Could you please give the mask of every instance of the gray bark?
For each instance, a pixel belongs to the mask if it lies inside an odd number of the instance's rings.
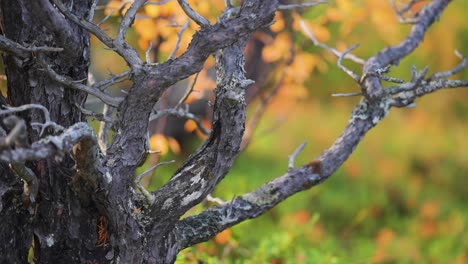
[[[183,1],[179,1],[185,12],[201,26],[183,55],[160,64],[145,63],[138,56],[136,50],[125,42],[125,34],[145,0],[136,0],[122,19],[117,36],[114,40],[85,18],[93,5],[91,0],[48,1],[4,0],[0,3],[2,29],[5,36],[0,36],[0,49],[6,52],[3,58],[8,79],[8,99],[0,98],[0,116],[15,115],[28,124],[27,131],[16,132],[11,128],[0,131],[0,235],[6,243],[0,243],[0,263],[25,263],[33,241],[35,263],[173,263],[180,250],[211,238],[223,230],[245,220],[257,217],[297,192],[309,189],[330,177],[351,154],[367,132],[386,116],[392,106],[403,107],[413,102],[416,98],[440,89],[467,86],[467,81],[449,81],[444,79],[467,65],[465,59],[458,68],[426,78],[424,73],[414,75],[411,81],[383,90],[379,70],[407,56],[418,45],[427,29],[436,19],[450,1],[434,1],[423,10],[411,33],[399,46],[384,49],[366,62],[359,83],[365,96],[352,112],[348,125],[333,145],[310,163],[298,168],[289,168],[285,174],[249,193],[240,196],[222,205],[212,207],[197,215],[179,220],[188,210],[202,201],[228,173],[240,150],[245,125],[246,89],[252,82],[246,78],[244,51],[252,33],[270,24],[279,5],[278,1],[245,0],[238,9],[229,6],[214,26],[201,17]],[[134,189],[134,172],[145,160],[148,150],[147,134],[152,108],[170,86],[200,71],[207,58],[214,53],[216,58],[217,84],[211,133],[205,143],[190,156],[163,187],[151,193]],[[93,86],[85,85],[89,61],[89,31],[127,61],[132,86],[125,98],[114,98],[98,89],[120,80],[116,75]],[[85,121],[80,109],[88,93],[96,96],[109,106],[116,108],[117,116],[113,123],[114,133],[111,145],[100,153],[95,134]],[[26,197],[22,179],[39,191]],[[31,110],[30,104],[43,105],[48,111]],[[27,142],[4,140],[26,135]],[[46,123],[42,130],[32,129],[33,123]],[[3,109],[7,102],[16,108]]]

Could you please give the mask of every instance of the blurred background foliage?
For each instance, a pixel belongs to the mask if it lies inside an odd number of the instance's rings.
[[[350,158],[331,178],[319,186],[290,198],[263,216],[226,230],[210,241],[185,250],[178,257],[177,263],[196,263],[200,260],[209,263],[468,263],[468,135],[468,90],[460,89],[441,91],[418,100],[416,109],[395,109],[367,135]],[[399,23],[389,2],[384,0],[337,0],[308,9],[278,13],[271,28],[255,34],[254,38],[262,45],[261,53],[247,58],[247,70],[260,85],[247,96],[250,103],[248,119],[252,119],[264,99],[274,94],[259,123],[246,127],[251,139],[226,178],[216,189],[213,195],[227,201],[287,172],[287,156],[306,139],[310,143],[295,162],[299,165],[311,161],[332,144],[345,126],[351,111],[360,98],[331,97],[332,93],[356,92],[360,88],[336,66],[336,58],[326,50],[316,47],[300,28],[299,22],[302,18],[318,40],[342,51],[357,42],[361,45],[354,53],[365,60],[386,46],[398,44],[409,32],[411,25]],[[429,66],[430,73],[447,70],[460,62],[454,54],[455,48],[468,57],[468,5],[463,1],[453,1],[436,24],[432,26],[417,50],[392,69],[390,75],[408,80],[412,64],[419,69]],[[147,5],[138,16],[127,38],[132,45],[139,48],[142,58],[152,41],[149,54],[153,62],[165,62],[173,52],[175,57],[184,52],[198,26],[190,21],[185,31],[180,30],[188,20],[175,0],[171,0],[162,5]],[[193,122],[165,116],[152,123],[150,142],[152,149],[161,151],[160,155],[151,155],[140,172],[159,161],[176,159],[176,164],[164,166],[144,180],[151,190],[164,184],[180,164],[206,137]],[[186,102],[209,129],[211,103],[215,85],[214,60],[210,57],[196,81],[193,91]],[[127,70],[123,61],[93,38],[91,71],[97,80]],[[115,35],[118,24],[130,1],[104,1],[97,20],[110,16],[102,25],[110,35]],[[214,23],[224,8],[223,0],[197,1],[189,1],[193,8]],[[174,106],[194,80],[193,76],[168,90],[156,108],[161,109]],[[120,95],[130,88],[131,83],[123,82],[109,91]],[[86,107],[99,112],[102,106],[93,98],[89,98]],[[347,60],[346,65],[359,74],[361,66]],[[189,212],[194,214],[213,204],[205,203]],[[452,78],[468,79],[468,69]],[[415,13],[428,1],[421,1],[411,10]],[[173,51],[181,31],[180,49]],[[98,123],[89,118],[97,129]],[[290,61],[292,49],[294,59]]]

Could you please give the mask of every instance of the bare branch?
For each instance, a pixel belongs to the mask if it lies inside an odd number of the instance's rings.
[[[55,155],[61,155],[71,150],[74,145],[86,138],[91,138],[95,135],[92,129],[87,123],[80,122],[75,124],[64,130],[62,134],[54,136],[48,136],[36,142],[32,143],[30,147],[26,148],[17,148],[13,150],[0,150],[0,160],[11,163],[12,162],[23,162],[29,160],[40,160]]]
[[[304,148],[306,146],[307,142],[303,142],[289,157],[288,170],[294,169],[294,163],[296,158],[299,154]]]
[[[341,69],[350,76],[358,83],[360,83],[360,76],[359,76],[352,71],[347,68],[343,65],[342,64],[342,60],[346,55],[347,54],[354,49],[356,49],[359,45],[360,44],[356,44],[350,47],[341,54],[338,58],[338,59],[337,63],[340,69]]]
[[[131,68],[138,68],[138,66],[142,64],[142,62],[138,55],[137,51],[125,42],[121,35],[126,32],[126,31],[131,24],[129,20],[132,13],[126,15],[127,19],[124,19],[119,30],[118,38],[114,40],[102,31],[98,26],[94,24],[89,21],[80,18],[71,13],[65,5],[59,0],[51,0],[65,17],[69,19],[76,24],[87,30],[94,35],[111,50],[115,50],[127,63]],[[136,2],[131,6],[135,8],[133,10],[131,7],[133,13],[134,10],[137,7]],[[139,0],[138,3],[145,2],[141,0]]]
[[[302,8],[306,8],[311,7],[322,4],[326,4],[329,2],[325,1],[318,1],[316,2],[305,3],[295,4],[290,4],[280,5],[278,6],[278,10],[286,10]]]
[[[202,27],[209,26],[212,24],[205,18],[199,14],[193,9],[190,6],[185,0],[177,0],[179,4],[188,17],[194,21],[199,25]]]
[[[357,92],[355,93],[335,93],[331,95],[334,97],[349,97],[360,96],[364,94],[361,92]]]
[[[17,107],[8,107],[7,106],[5,110],[0,110],[0,115],[5,115],[18,112],[34,109],[38,109],[42,111],[43,112],[45,121],[44,124],[40,124],[36,123],[31,125],[39,125],[42,127],[41,130],[40,135],[43,135],[44,131],[49,127],[54,127],[52,128],[56,131],[62,131],[64,128],[51,120],[49,112],[44,106],[37,104],[27,104]]]
[[[434,92],[441,89],[448,89],[453,88],[468,87],[468,81],[458,80],[447,80],[446,78],[457,73],[467,66],[466,60],[461,54],[457,54],[463,59],[461,63],[450,70],[436,73],[427,78],[424,77],[427,75],[428,69],[427,65],[423,70],[418,72],[414,66],[411,68],[412,74],[411,81],[395,86],[389,87],[384,90],[385,95],[396,95],[390,99],[390,105],[396,107],[407,107],[413,104],[414,100],[426,94]]]
[[[105,80],[92,84],[91,88],[100,90],[102,91],[111,86],[121,82],[129,79],[129,78],[132,73],[132,71],[128,70],[130,71],[126,71],[119,74],[111,74],[111,77]]]
[[[300,19],[300,24],[302,29],[307,36],[311,39],[314,44],[315,45],[322,48],[327,50],[333,54],[338,58],[338,57],[342,56],[342,53],[335,49],[325,44],[318,41],[310,30],[305,23],[303,19]],[[344,56],[344,58],[352,60],[352,61],[360,64],[364,64],[365,62],[366,61],[352,54],[349,53]]]
[[[196,83],[198,79],[199,73],[198,71],[195,75],[194,79],[190,87],[181,98],[174,108],[176,109],[180,107],[187,99],[193,91]]]
[[[244,60],[244,49],[249,36],[244,36],[231,46],[225,48],[216,54],[217,86],[215,90],[216,96],[212,126],[213,132],[203,145],[188,159],[184,163],[167,183],[154,193],[155,201],[151,208],[152,216],[160,221],[167,221],[167,219],[177,219],[193,206],[201,202],[213,189],[229,171],[235,158],[239,152],[244,129],[246,103],[244,97],[246,87],[253,82],[246,79],[243,66]],[[175,211],[169,208],[178,208]]]
[[[31,13],[35,15],[42,25],[50,31],[54,36],[54,40],[57,45],[61,47],[66,48],[63,52],[68,56],[63,56],[63,58],[71,58],[75,59],[82,54],[77,53],[76,50],[81,50],[84,44],[76,33],[73,27],[72,28],[73,24],[60,14],[51,3],[49,0],[35,0],[37,1],[32,1],[25,5],[29,9]],[[74,47],[73,49],[67,47]]]
[[[87,20],[91,22],[92,22],[93,18],[94,18],[95,10],[96,10],[97,4],[100,1],[98,0],[92,0],[92,2],[91,6],[89,10],[89,15],[88,13]]]
[[[412,6],[416,3],[423,1],[424,0],[412,0],[403,7],[400,9],[398,9],[398,8],[393,0],[389,0],[389,1],[397,15],[398,19],[400,23],[409,23],[411,24],[417,22],[417,17],[412,18],[410,17],[406,18],[402,15],[404,15],[404,13],[409,12]]]
[[[146,5],[163,5],[169,2],[171,0],[162,0],[158,2],[148,2],[144,4]]]
[[[111,122],[112,120],[102,114],[98,113],[95,112],[87,109],[80,105],[76,103],[75,102],[75,105],[85,116],[89,116],[96,120],[103,122]],[[104,105],[106,105],[105,103]]]
[[[247,219],[258,217],[285,199],[298,192],[306,190],[324,181],[338,169],[354,150],[365,134],[381,120],[389,112],[389,104],[383,104],[378,107],[371,107],[364,98],[354,109],[347,127],[331,147],[326,150],[315,160],[297,169],[289,169],[286,174],[263,185],[251,192],[238,197],[222,205],[211,207],[198,215],[185,218],[179,221],[176,227],[175,232],[179,242],[179,250],[195,244],[208,240],[223,230]]]
[[[148,0],[135,0],[128,10],[126,12],[123,18],[121,23],[116,37],[116,41],[122,43],[126,43],[125,40],[125,36],[127,31],[133,23],[133,22],[138,11],[147,1]]]
[[[150,121],[156,120],[156,119],[160,118],[165,115],[173,115],[182,118],[184,118],[192,120],[197,124],[197,126],[203,134],[208,135],[212,132],[207,129],[206,129],[199,118],[193,114],[189,112],[188,108],[188,104],[187,106],[184,110],[182,107],[166,109],[157,111],[157,113],[150,116]]]
[[[109,95],[97,89],[79,83],[64,76],[60,75],[52,69],[52,67],[45,62],[43,58],[39,58],[38,60],[40,64],[45,70],[48,75],[54,80],[70,88],[77,90],[83,91],[87,93],[95,96],[105,103],[115,107],[118,107],[123,100],[123,98],[116,98]]]
[[[100,122],[100,125],[98,135],[98,143],[100,147],[102,153],[105,155],[107,154],[107,150],[109,146],[108,140],[109,132],[110,129],[112,125],[112,116],[113,108],[105,104],[103,107],[103,114],[104,120]]]
[[[182,35],[186,29],[187,29],[189,25],[191,20],[189,18],[187,21],[182,27],[179,31],[177,35],[177,41],[174,48],[170,54],[168,58],[169,60],[174,58],[180,46],[180,42],[181,42]]]
[[[461,59],[462,60],[460,64],[453,68],[448,71],[436,73],[429,77],[428,79],[429,81],[432,80],[446,78],[451,76],[454,75],[462,70],[467,66],[468,62],[467,58],[462,55],[461,53],[456,50],[455,51],[455,55]]]
[[[233,8],[234,6],[232,2],[232,0],[224,0],[226,8],[229,9]]]
[[[0,35],[0,50],[2,50],[6,52],[19,57],[24,58],[31,56],[31,53],[36,52],[58,52],[63,51],[63,48],[53,47],[42,46],[38,47],[32,46],[28,47],[21,45],[20,44],[9,39],[2,35]]]
[[[141,181],[142,177],[153,171],[159,167],[163,165],[170,164],[175,162],[175,160],[171,160],[173,161],[162,162],[158,163],[145,171],[136,177],[135,178],[134,182],[136,186],[140,191],[146,198],[149,204],[152,204],[154,200],[154,196],[142,186]]]
[[[419,44],[423,40],[425,33],[431,24],[435,22],[450,1],[448,0],[442,0],[438,1],[433,1],[428,5],[425,6],[419,13],[417,22],[412,27],[410,34],[398,45],[388,47],[378,52],[375,56],[368,59],[363,68],[363,75],[365,76],[370,72],[376,72],[376,70],[384,68],[389,65],[397,65],[401,59],[405,57],[413,51]],[[378,77],[369,76],[361,86],[366,97],[370,102],[377,102],[384,94],[380,80]]]
[[[221,199],[217,197],[213,197],[210,193],[209,195],[207,195],[205,199],[206,199],[206,201],[218,204],[218,205],[222,205],[226,203],[226,202]]]

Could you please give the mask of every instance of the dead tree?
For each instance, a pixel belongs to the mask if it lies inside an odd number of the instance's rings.
[[[252,33],[271,24],[276,11],[305,7],[315,4],[281,4],[274,0],[244,0],[240,6],[233,6],[232,1],[226,1],[226,9],[214,25],[200,15],[183,0],[177,1],[188,16],[201,27],[192,37],[190,45],[182,55],[158,64],[143,60],[125,38],[127,30],[131,27],[137,12],[148,0],[135,0],[123,17],[116,36],[109,36],[92,20],[98,0],[2,0],[1,5],[1,31],[0,42],[8,85],[7,98],[1,97],[0,161],[0,258],[2,263],[26,263],[30,247],[37,263],[172,263],[182,249],[210,239],[226,228],[259,216],[295,193],[306,190],[324,181],[336,171],[350,155],[368,131],[378,124],[393,107],[412,106],[417,98],[442,89],[468,86],[468,81],[446,79],[466,66],[466,59],[461,56],[461,64],[450,70],[429,75],[427,67],[420,71],[413,67],[411,80],[403,80],[386,75],[398,62],[412,52],[422,40],[426,31],[441,15],[450,0],[430,1],[414,19],[405,20],[406,7],[396,12],[402,21],[411,22],[412,30],[398,45],[384,48],[373,57],[363,60],[349,54],[353,47],[342,53],[321,43],[304,27],[312,42],[333,52],[338,58],[338,66],[353,78],[362,90],[358,94],[362,99],[352,112],[346,127],[335,143],[306,165],[294,168],[294,160],[301,148],[290,156],[289,167],[284,174],[250,192],[219,205],[208,208],[200,214],[180,219],[188,210],[204,200],[229,171],[239,151],[244,131],[246,105],[244,97],[246,88],[253,82],[244,76],[244,48]],[[152,192],[143,189],[135,172],[148,155],[147,130],[153,107],[170,86],[200,71],[208,57],[213,54],[216,60],[217,77],[216,98],[213,108],[212,129],[208,139],[183,164],[163,187]],[[86,83],[90,59],[90,33],[123,58],[130,69],[90,85]],[[104,113],[94,115],[103,122],[98,137],[85,119],[83,106],[88,94],[96,97],[106,105]],[[113,97],[104,88],[127,78],[134,84],[124,97]],[[344,58],[363,63],[361,76],[340,64]],[[115,131],[108,145],[107,138],[110,127]],[[165,111],[179,111],[181,115],[190,115],[179,108]],[[395,84],[383,88],[382,80]]]

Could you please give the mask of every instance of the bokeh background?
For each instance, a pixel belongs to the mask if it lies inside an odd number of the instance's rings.
[[[179,263],[274,263],[468,263],[468,89],[438,91],[418,100],[415,108],[392,109],[389,115],[367,135],[350,158],[330,179],[306,192],[297,194],[264,215],[224,231],[212,240],[185,250],[177,257]],[[354,81],[337,67],[336,58],[327,51],[315,46],[301,30],[299,22],[302,18],[318,40],[342,51],[357,42],[361,45],[353,53],[365,59],[387,46],[399,43],[409,32],[411,25],[399,23],[388,0],[335,0],[328,4],[278,15],[272,28],[255,36],[262,44],[261,54],[252,55],[246,66],[262,85],[248,95],[250,103],[248,119],[255,115],[256,109],[275,87],[279,88],[255,129],[251,129],[252,136],[249,144],[240,155],[230,173],[212,194],[226,201],[249,191],[286,172],[289,154],[305,140],[309,143],[295,162],[299,165],[311,161],[332,144],[346,125],[351,111],[360,97],[331,97],[332,93],[358,92],[359,88]],[[468,4],[464,1],[453,1],[437,22],[433,25],[416,51],[391,70],[390,75],[408,80],[413,64],[419,69],[429,66],[429,73],[448,70],[460,62],[454,54],[455,49],[468,57]],[[168,179],[181,163],[206,138],[192,121],[167,117],[153,121],[150,141],[152,149],[161,151],[161,155],[151,155],[140,171],[159,161],[176,160],[174,164],[162,167],[144,180],[151,190],[158,188]],[[148,5],[142,10],[127,37],[128,41],[144,55],[151,41],[153,47],[149,53],[154,63],[163,62],[169,57],[177,41],[177,34],[187,19],[174,0],[162,5]],[[186,102],[209,129],[214,83],[213,62],[211,57],[197,79],[194,90]],[[91,73],[98,80],[126,70],[125,63],[93,38]],[[127,6],[123,0],[101,1],[95,22],[110,14],[101,26],[112,36]],[[224,8],[223,0],[188,1],[197,11],[214,22]],[[156,108],[161,109],[174,106],[194,80],[193,76],[168,90]],[[185,50],[198,25],[191,22],[183,33],[176,56]],[[109,92],[120,96],[131,87],[128,81],[111,88]],[[86,107],[98,112],[103,108],[95,98],[89,97]],[[346,65],[357,73],[361,72],[361,66],[348,61]],[[188,215],[196,213],[213,204],[205,203],[190,211]],[[468,80],[468,68],[452,78]],[[422,1],[411,10],[416,13],[426,1]],[[294,48],[294,60],[289,64],[290,49]],[[5,94],[5,82],[1,81],[1,90]],[[88,118],[97,129],[99,123]]]

